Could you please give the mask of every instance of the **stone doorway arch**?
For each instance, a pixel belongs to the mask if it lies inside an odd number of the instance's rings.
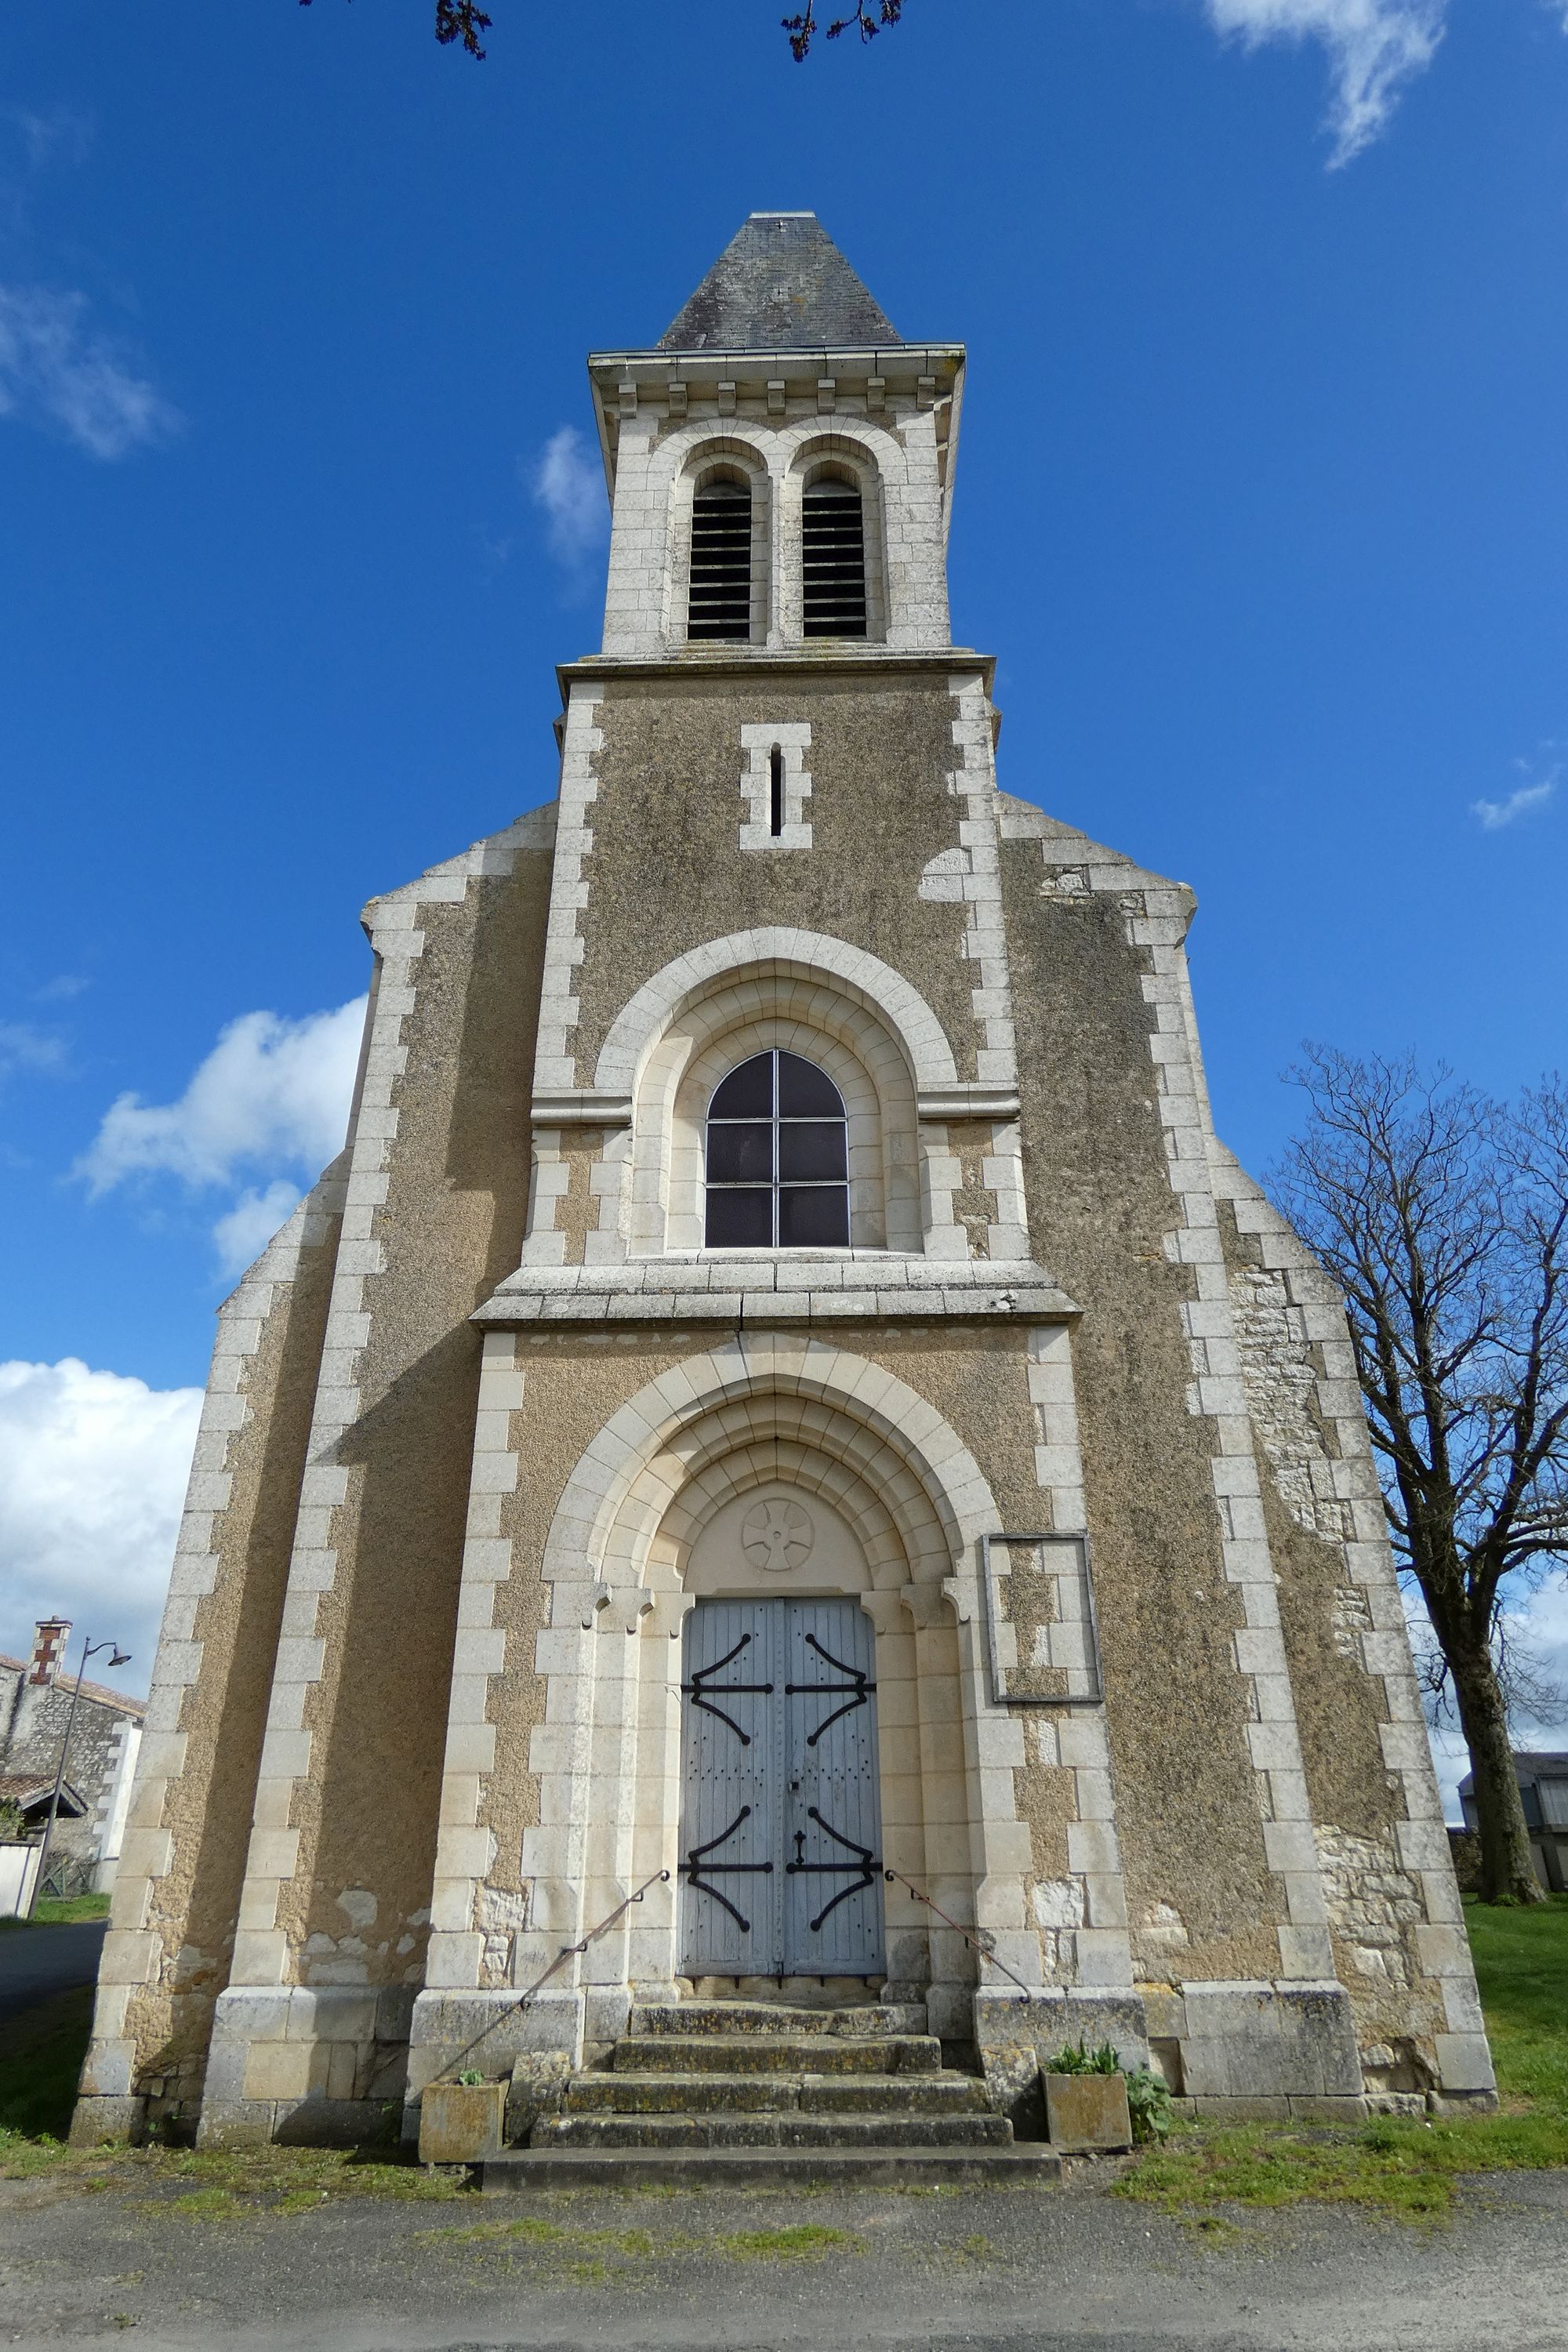
[[[542,1552],[547,1618],[536,1643],[546,1696],[537,1823],[521,1839],[522,1914],[510,1979],[526,1985],[646,1880],[668,1871],[646,1896],[530,2010],[529,2039],[580,2056],[624,2033],[632,2000],[678,1998],[677,1899],[680,1806],[679,1662],[683,1623],[704,1580],[704,1532],[733,1507],[788,1493],[854,1539],[884,1688],[881,1775],[885,1859],[929,1891],[953,1918],[989,1928],[992,1948],[1015,1974],[1037,1981],[1040,1945],[1023,1917],[1028,1833],[1017,1816],[1012,1772],[990,1767],[998,1727],[986,1696],[978,1584],[982,1537],[997,1525],[995,1503],[975,1460],[938,1411],[889,1369],[848,1349],[781,1332],[743,1332],[653,1377],[594,1435],[560,1495]],[[927,2001],[932,2031],[963,2038],[973,2032],[974,1994],[995,1972],[898,1885],[886,1889],[889,1983]],[[481,1991],[476,1923],[484,1901],[481,1837],[465,1830],[449,1848],[469,1874],[438,1871],[429,1985]],[[451,1774],[443,1801],[447,1821],[474,1821],[481,1785]],[[454,1724],[486,1720],[483,1677],[454,1680]]]

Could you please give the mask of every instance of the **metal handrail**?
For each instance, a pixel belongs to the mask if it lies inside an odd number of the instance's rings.
[[[535,1981],[493,2018],[468,2045],[444,2065],[425,2087],[428,2088],[448,2077],[497,2026],[536,1996],[569,1957],[581,1956],[634,1905],[641,1902],[648,1888],[658,1883],[668,1883],[671,1872],[663,1868],[650,1876],[579,1941],[561,1948],[556,1957]]]
[[[900,1883],[921,1902],[930,1908],[951,1928],[959,1934],[973,1948],[1012,1981],[1029,2001],[1037,1997],[1037,1990],[1026,1985],[989,1947],[944,1911],[931,1895],[898,1870],[884,1866],[884,1876],[887,1881]]]

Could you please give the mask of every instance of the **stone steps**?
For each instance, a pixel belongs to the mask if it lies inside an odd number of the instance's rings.
[[[767,2073],[799,2074],[807,2072],[884,2075],[940,2071],[942,2062],[940,2042],[929,2035],[852,2039],[839,2035],[805,2036],[783,2032],[771,2038],[758,2033],[674,2035],[631,2033],[616,2044],[613,2069],[639,2074],[670,2070],[734,2075]]]
[[[868,2003],[833,2007],[741,2000],[695,2000],[671,2003],[638,2003],[632,2008],[628,2030],[633,2036],[651,2035],[689,2037],[754,2035],[766,2039],[784,2034],[863,2039],[889,2035],[923,2036],[928,2027],[923,2006]]]
[[[984,2112],[987,2103],[984,2086],[973,2078],[951,2073],[858,2076],[766,2072],[734,2076],[708,2073],[636,2073],[619,2070],[580,2074],[567,2085],[567,2114],[689,2112],[694,2114],[726,2109],[746,2113],[776,2111],[826,2114]]]
[[[1010,2121],[995,2114],[970,2112],[939,2116],[881,2113],[869,2116],[813,2115],[787,2111],[740,2112],[725,2110],[703,2113],[570,2114],[542,2119],[534,2127],[530,2145],[536,2149],[574,2148],[778,2147],[798,2149],[875,2148],[889,2149],[1011,2147]]]
[[[862,2168],[855,2178],[904,2177],[897,2169],[917,2162],[934,2179],[950,2168],[994,2159],[1005,2166],[1026,2153],[1013,2147],[1011,2121],[993,2111],[983,2082],[942,2066],[941,2044],[918,2008],[868,2004],[816,2009],[754,2001],[699,2001],[637,2005],[607,2063],[573,2076],[560,2112],[535,2121],[525,2163],[699,2162],[705,2151],[742,2167],[825,2162]],[[1022,2167],[1030,2178],[1057,2178],[1054,2158]]]

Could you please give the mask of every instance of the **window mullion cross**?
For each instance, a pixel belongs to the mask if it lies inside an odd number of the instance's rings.
[[[716,1087],[709,1107],[705,1157],[705,1242],[710,1247],[848,1246],[847,1124],[842,1097],[826,1072],[798,1055],[775,1046],[739,1065]],[[765,1240],[757,1234],[754,1204],[759,1192],[767,1198]],[[793,1097],[790,1110],[783,1107],[786,1082]],[[757,1146],[765,1148],[765,1171]]]

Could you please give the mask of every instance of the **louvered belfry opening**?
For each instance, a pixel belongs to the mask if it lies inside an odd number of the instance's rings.
[[[803,560],[804,633],[806,637],[865,637],[867,634],[867,593],[862,500],[858,488],[850,482],[830,477],[808,485],[804,497]]]
[[[749,641],[751,634],[752,579],[752,495],[747,486],[722,478],[699,488],[693,502],[688,635],[692,640]]]

